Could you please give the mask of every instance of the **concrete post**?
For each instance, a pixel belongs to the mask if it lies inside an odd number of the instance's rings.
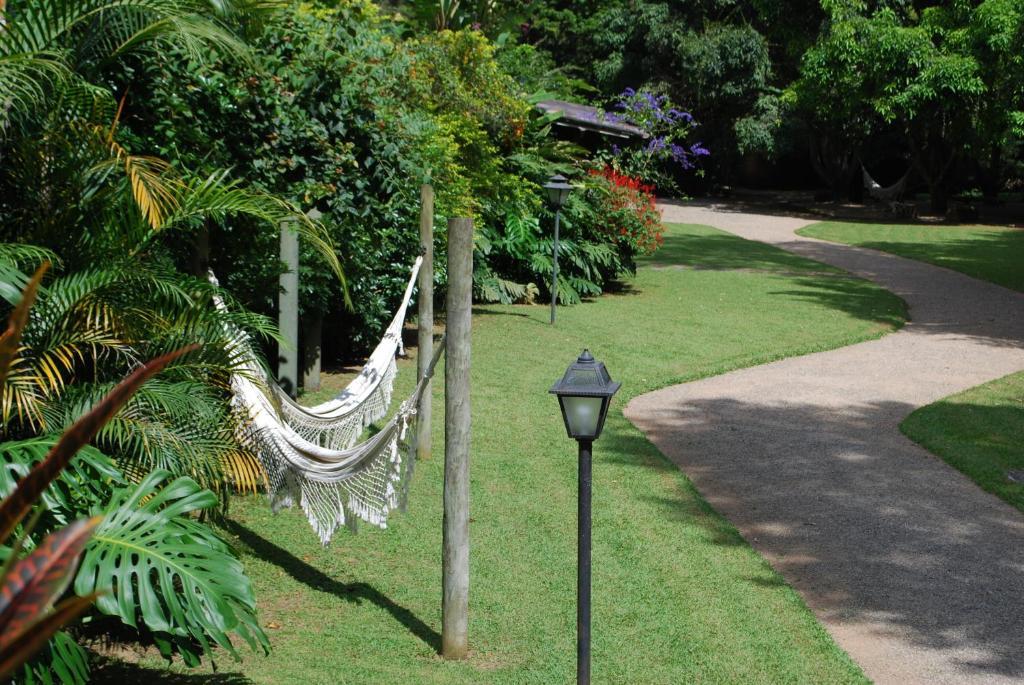
[[[302,325],[303,352],[302,361],[302,389],[307,392],[314,392],[320,389],[321,380],[322,334],[323,317],[319,314],[314,314],[303,318]]]
[[[282,338],[278,355],[278,381],[282,388],[292,396],[296,396],[299,373],[298,360],[299,351],[298,328],[298,289],[299,245],[298,234],[288,222],[283,222],[280,227],[280,258],[287,270],[279,276],[279,328]]]

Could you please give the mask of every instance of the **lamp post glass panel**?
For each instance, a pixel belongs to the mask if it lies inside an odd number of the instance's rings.
[[[553,255],[553,272],[551,288],[552,294],[550,323],[554,324],[557,299],[558,262],[560,217],[561,209],[568,197],[572,187],[564,176],[556,174],[550,178],[549,182],[544,186],[547,191],[549,204],[555,211],[555,221]]]
[[[591,564],[591,457],[592,443],[601,435],[612,396],[617,392],[621,385],[611,379],[603,363],[596,361],[588,350],[584,350],[575,363],[571,364],[560,381],[554,384],[550,390],[558,399],[567,434],[578,442],[579,464],[578,525],[578,583],[577,648],[577,682],[581,685],[588,685],[590,681],[590,622]]]

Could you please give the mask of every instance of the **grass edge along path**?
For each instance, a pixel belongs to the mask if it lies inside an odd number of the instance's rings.
[[[1017,291],[1024,292],[1024,269],[1019,268],[1024,256],[1024,229],[994,226],[856,223],[827,221],[813,224],[797,230],[798,235],[881,251],[946,268]]]
[[[983,489],[995,495],[1024,512],[1024,453],[1024,370],[958,393],[916,410],[901,423],[900,429],[906,436],[966,475]],[[1010,472],[1016,472],[1017,482],[1007,478]]]
[[[1018,477],[1024,476],[1024,374],[1024,370],[961,392],[915,410],[899,426],[904,435],[964,474],[982,488],[1024,512],[1024,484],[1008,479],[1008,472],[1019,471]],[[1004,227],[972,226],[888,225],[832,222],[823,222],[798,230],[801,235],[878,250],[944,267],[1024,293],[1024,271],[1019,266],[1024,260],[1024,230]]]
[[[575,675],[576,445],[566,437],[556,403],[546,391],[585,345],[624,383],[594,454],[593,675],[597,683],[749,683],[864,682],[864,676],[786,583],[695,490],[690,482],[621,413],[630,397],[668,384],[877,337],[902,323],[903,302],[877,286],[769,246],[702,226],[671,226],[662,252],[643,263],[624,291],[559,311],[558,326],[549,326],[544,306],[478,306],[474,315],[470,659],[448,663],[438,657],[443,414],[435,410],[435,457],[417,464],[407,515],[394,514],[386,532],[364,527],[357,537],[341,532],[329,548],[321,548],[299,511],[272,515],[261,497],[235,498],[226,532],[238,547],[256,587],[262,623],[268,626],[274,651],[268,659],[249,654],[240,664],[222,660],[222,682],[293,683],[569,683]],[[111,679],[160,680],[151,660],[106,670]],[[412,387],[414,360],[406,360],[396,386],[396,402]],[[435,384],[435,406],[442,406],[443,381]]]

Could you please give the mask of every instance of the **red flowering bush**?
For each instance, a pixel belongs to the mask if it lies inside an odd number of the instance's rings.
[[[607,192],[603,193],[596,208],[599,231],[620,245],[630,255],[651,254],[663,244],[663,226],[660,213],[656,206],[653,186],[644,184],[641,180],[621,173],[609,166],[601,170],[592,170],[591,175],[603,180],[607,185]]]

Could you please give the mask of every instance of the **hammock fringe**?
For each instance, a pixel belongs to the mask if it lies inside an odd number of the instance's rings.
[[[303,407],[292,400],[263,369],[244,331],[233,329],[229,332],[244,352],[245,362],[231,380],[233,409],[241,417],[237,438],[256,454],[266,474],[271,508],[275,512],[298,503],[322,544],[327,545],[341,525],[355,532],[359,520],[386,529],[388,513],[396,508],[404,510],[413,469],[416,431],[408,430],[416,422],[418,403],[445,347],[444,336],[434,349],[429,367],[412,394],[378,433],[356,445],[366,428],[386,416],[393,397],[393,384],[398,371],[394,355],[402,349],[401,333],[422,259],[417,257],[402,302],[386,332],[359,375],[336,398],[312,408]],[[223,310],[224,302],[216,296],[215,305]]]
[[[414,468],[415,430],[411,430],[417,420],[419,401],[446,344],[443,337],[434,350],[430,366],[412,394],[378,433],[355,446],[344,450],[334,450],[311,443],[282,422],[269,398],[255,383],[241,376],[233,377],[234,407],[247,419],[239,423],[245,427],[238,437],[256,453],[267,474],[271,507],[275,511],[298,504],[323,545],[327,545],[339,527],[344,526],[355,532],[359,520],[386,529],[388,513],[396,509],[404,509]]]

